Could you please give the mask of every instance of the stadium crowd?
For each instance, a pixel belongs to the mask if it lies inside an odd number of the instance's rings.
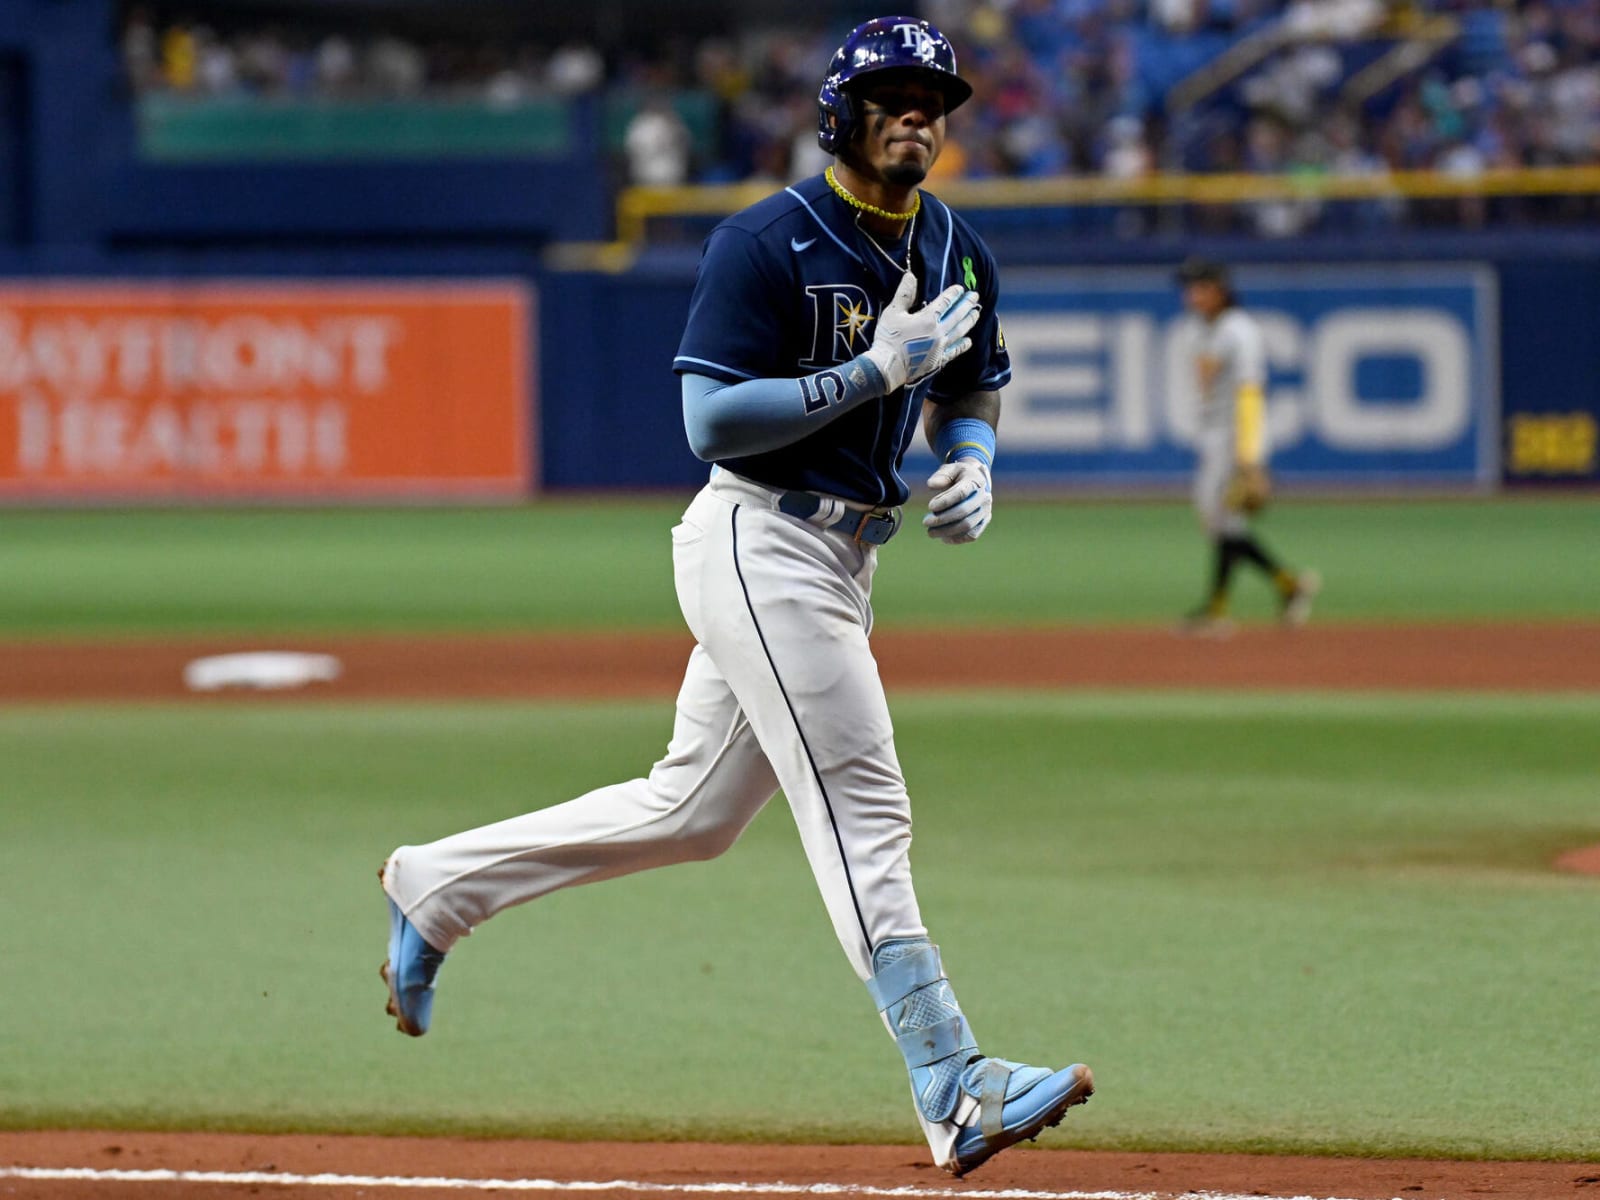
[[[1486,168],[1600,163],[1600,0],[1534,0],[1514,5],[1450,0],[929,0],[920,10],[951,35],[976,96],[952,123],[951,142],[937,170],[945,177],[1141,176],[1163,170],[1362,175],[1421,168],[1469,176]],[[420,40],[369,29],[299,30],[283,25],[223,30],[194,22],[161,21],[134,7],[121,34],[124,64],[134,91],[311,98],[476,97],[491,105],[514,105],[533,97],[593,93],[632,97],[634,117],[623,148],[634,181],[663,182],[794,178],[820,168],[814,135],[816,84],[840,30],[757,30],[672,39],[652,47]],[[1240,52],[1261,46],[1248,68],[1203,90],[1182,83],[1225,51]],[[687,97],[713,115],[693,133],[681,114]]]

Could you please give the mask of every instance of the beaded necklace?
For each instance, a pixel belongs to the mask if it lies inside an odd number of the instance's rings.
[[[913,219],[920,211],[921,201],[920,192],[915,195],[909,212],[897,213],[862,201],[847,190],[837,180],[831,164],[825,171],[825,179],[833,191],[847,204],[861,211],[887,220],[903,222]]]

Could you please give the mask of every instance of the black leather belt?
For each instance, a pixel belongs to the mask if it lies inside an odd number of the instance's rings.
[[[849,509],[839,518],[821,527],[830,530],[846,532],[857,542],[873,545],[887,544],[901,526],[901,511],[897,508],[878,508],[864,511]],[[786,514],[809,521],[822,509],[824,501],[812,493],[801,491],[787,491],[780,495],[777,508]]]

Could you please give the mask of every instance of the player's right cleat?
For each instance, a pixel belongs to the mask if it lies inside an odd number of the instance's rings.
[[[962,1073],[961,1089],[978,1102],[978,1110],[958,1134],[948,1160],[939,1164],[946,1172],[958,1177],[976,1168],[998,1152],[1018,1142],[1036,1137],[1042,1130],[1060,1123],[1069,1108],[1086,1102],[1094,1092],[1093,1074],[1085,1064],[1075,1064],[1056,1072],[993,1058],[981,1058],[969,1064]]]
[[[390,921],[388,958],[379,971],[389,991],[387,1013],[396,1018],[398,1030],[419,1038],[429,1030],[437,974],[446,954],[430,946],[385,891]],[[383,877],[383,869],[379,869],[380,882]]]
[[[1298,628],[1306,624],[1310,616],[1314,600],[1321,589],[1321,576],[1317,571],[1308,569],[1297,573],[1293,590],[1284,598],[1281,613],[1281,624],[1291,628]]]

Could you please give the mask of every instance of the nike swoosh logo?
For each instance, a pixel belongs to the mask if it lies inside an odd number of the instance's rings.
[[[814,237],[813,238],[803,242],[795,238],[791,238],[791,249],[798,253],[806,250],[818,240]]]

